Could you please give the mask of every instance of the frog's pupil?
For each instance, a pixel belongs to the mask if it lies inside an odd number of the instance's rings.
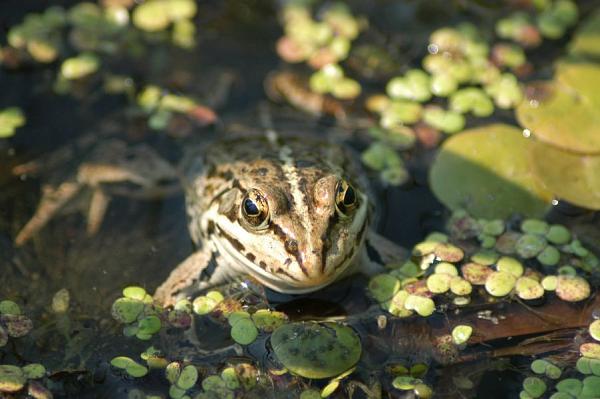
[[[350,186],[349,185],[344,195],[344,199],[343,201],[346,206],[354,204],[356,197],[355,193],[352,187]]]
[[[260,213],[258,208],[255,202],[248,198],[244,200],[244,209],[247,215],[252,216],[256,216]]]

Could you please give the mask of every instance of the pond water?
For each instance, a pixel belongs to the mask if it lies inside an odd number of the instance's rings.
[[[20,312],[0,309],[0,397],[32,397],[113,398],[354,397],[358,398],[413,397],[596,397],[600,389],[600,353],[589,325],[599,317],[600,192],[598,115],[600,4],[596,1],[444,1],[347,2],[347,9],[334,2],[107,0],[92,4],[75,1],[25,2],[6,0],[0,4],[0,258],[0,299],[18,303]],[[145,144],[166,165],[176,165],[190,146],[202,146],[219,138],[249,133],[262,134],[271,128],[281,134],[314,135],[346,144],[364,164],[365,175],[372,182],[378,232],[413,255],[390,263],[378,278],[357,274],[311,294],[292,296],[266,289],[247,276],[217,288],[220,296],[203,300],[209,314],[197,315],[181,303],[177,311],[147,305],[126,322],[113,305],[118,298],[141,309],[145,293],[123,294],[124,287],[142,286],[150,295],[195,248],[188,232],[185,199],[178,183],[149,174],[163,187],[159,194],[134,183],[83,185],[81,166],[89,161],[110,166],[120,150],[99,151],[111,139],[130,149]],[[81,191],[44,223],[24,234],[40,203],[74,188]],[[311,367],[328,363],[318,355],[334,349],[355,360],[320,379]],[[309,373],[284,357],[283,351],[314,353]],[[19,370],[14,380],[5,365],[25,366],[32,363],[46,367],[39,376]],[[470,326],[466,344],[451,341],[453,327]],[[563,372],[557,376],[530,363],[543,358]],[[505,292],[486,279],[492,273],[511,282]],[[159,12],[143,19],[138,8],[160,2]],[[114,193],[96,220],[89,210],[108,198],[101,193]],[[15,123],[15,114],[1,114],[12,106],[20,108],[26,123]],[[519,272],[501,267],[500,256],[516,261]],[[464,264],[482,267],[484,276],[471,277]],[[296,349],[287,347],[290,335],[306,340]],[[458,87],[474,89],[460,98],[448,98]],[[562,381],[577,385],[570,394],[557,388]],[[578,358],[593,364],[588,372],[576,365]],[[136,367],[116,360],[120,356],[134,359]],[[457,277],[462,287],[451,290],[451,277]],[[537,379],[548,387],[537,396]],[[247,330],[258,332],[258,337],[239,336]],[[439,273],[442,262],[455,270]],[[497,26],[504,17],[507,34]],[[437,278],[446,288],[429,285]],[[160,332],[148,327],[156,319]],[[150,156],[141,155],[142,170]],[[162,353],[148,356],[151,346]],[[582,132],[574,138],[565,132]]]

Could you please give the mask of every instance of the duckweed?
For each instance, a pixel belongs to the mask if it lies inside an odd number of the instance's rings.
[[[450,284],[453,277],[447,274],[442,274],[436,273],[428,277],[427,282],[427,287],[432,293],[437,294],[441,294],[447,292],[450,288]]]
[[[21,368],[11,365],[0,365],[0,392],[18,392],[26,385],[27,379]]]
[[[406,298],[404,303],[404,307],[408,310],[413,310],[417,312],[420,316],[425,317],[430,316],[435,310],[435,304],[433,300],[429,298],[417,295],[409,294]]]
[[[124,370],[128,374],[133,377],[143,377],[148,373],[148,369],[144,366],[136,362],[128,357],[123,356],[119,356],[114,358],[110,362],[113,367]]]
[[[236,342],[241,345],[248,345],[253,342],[257,338],[258,334],[258,330],[255,325],[253,321],[249,318],[242,317],[235,321],[232,325],[231,332],[231,336],[234,340]]]
[[[581,355],[587,358],[593,359],[600,360],[600,344],[596,343],[584,343],[579,348]]]
[[[380,274],[371,279],[368,285],[369,291],[374,298],[379,302],[383,302],[391,299],[400,289],[400,281],[396,278],[388,274]]]
[[[436,106],[427,106],[424,111],[423,118],[424,122],[446,133],[455,133],[462,130],[464,127],[466,122],[463,115],[454,111],[448,111]]]
[[[528,277],[520,277],[516,282],[515,286],[515,290],[517,294],[521,299],[526,300],[532,300],[541,298],[544,294],[544,287],[536,280],[532,278]]]
[[[452,335],[452,340],[455,345],[462,345],[466,343],[472,335],[473,329],[471,326],[465,325],[460,325],[453,328],[451,335]]]
[[[15,133],[16,129],[24,125],[26,120],[24,115],[21,109],[17,107],[11,107],[0,110],[0,138],[7,138],[13,136]]]
[[[493,264],[498,260],[499,256],[495,251],[491,250],[480,250],[471,256],[471,260],[476,263],[486,266],[489,266]]]
[[[504,257],[499,258],[496,264],[496,269],[499,271],[505,271],[510,273],[516,277],[521,277],[524,272],[524,268],[521,262],[514,258],[506,256],[502,256]]]
[[[557,245],[563,245],[568,243],[571,239],[571,234],[569,230],[565,227],[561,225],[551,225],[548,229],[545,238],[550,242]]]
[[[253,314],[252,314],[251,318],[257,328],[263,331],[267,332],[271,332],[287,322],[288,318],[285,314],[281,312],[273,311],[266,309],[259,309]]]
[[[183,390],[187,390],[191,388],[191,387],[195,385],[198,378],[198,372],[195,366],[191,365],[186,365],[182,370],[175,383],[177,387]]]
[[[523,384],[523,388],[526,393],[532,398],[538,398],[542,396],[546,392],[547,388],[545,382],[541,379],[537,377],[529,377],[524,380]]]
[[[83,78],[96,72],[100,65],[100,61],[98,57],[92,53],[83,53],[78,56],[66,59],[62,64],[60,70],[61,76],[68,80],[74,80]]]
[[[17,303],[14,302],[9,300],[3,300],[1,301],[0,302],[0,314],[9,315],[21,315],[22,313],[21,309],[20,308]]]
[[[423,102],[429,100],[431,97],[429,75],[424,71],[417,69],[413,69],[406,72],[405,76],[392,78],[387,84],[386,89],[387,94],[393,99],[414,100],[412,101]]]
[[[577,302],[588,298],[591,292],[590,284],[584,279],[578,276],[559,275],[557,279],[556,293],[558,297],[565,301],[572,302]]]
[[[36,363],[32,363],[22,367],[21,369],[24,375],[27,379],[37,379],[41,378],[46,374],[46,370],[44,366],[42,364]]]
[[[464,278],[470,283],[474,285],[484,285],[489,275],[493,274],[493,270],[486,266],[472,262],[470,262],[461,266],[461,271]]]
[[[471,294],[472,290],[472,286],[469,282],[462,278],[457,276],[451,279],[450,284],[450,291],[455,295],[461,296],[465,296]]]
[[[545,239],[541,236],[535,234],[531,234],[527,233],[520,237],[516,244],[516,250],[520,257],[527,259],[535,257],[546,247],[547,243]]]
[[[587,375],[592,374],[600,377],[600,359],[598,359],[582,356],[584,357],[579,358],[576,364],[576,369],[581,373]]]
[[[600,341],[600,320],[595,320],[590,324],[589,329],[590,336],[597,341]]]
[[[490,294],[497,297],[502,297],[508,295],[512,291],[515,286],[517,280],[515,276],[508,272],[500,271],[496,271],[491,273],[487,278],[485,284],[486,291]]]

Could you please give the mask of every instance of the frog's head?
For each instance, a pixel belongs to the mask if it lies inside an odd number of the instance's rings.
[[[244,273],[252,275],[265,285],[277,291],[287,293],[302,293],[314,291],[332,282],[344,272],[355,260],[362,247],[368,222],[368,198],[357,186],[333,171],[324,171],[322,167],[286,167],[267,160],[261,160],[254,170],[260,171],[255,175],[247,174],[219,197],[218,207],[212,207],[206,219],[215,224],[209,228],[213,232],[210,239],[228,262]]]

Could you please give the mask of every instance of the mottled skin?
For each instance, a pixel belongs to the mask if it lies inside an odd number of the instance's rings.
[[[199,250],[176,268],[154,295],[159,301],[170,304],[177,298],[185,295],[187,289],[197,289],[224,282],[235,275],[250,274],[267,286],[279,292],[296,294],[314,291],[361,266],[361,270],[373,271],[373,264],[366,258],[365,243],[367,236],[374,237],[369,231],[372,206],[368,199],[366,186],[358,165],[349,152],[340,145],[308,137],[267,138],[262,136],[240,138],[217,142],[200,153],[192,152],[184,163],[184,186],[189,217],[189,231]],[[384,239],[377,237],[383,259],[397,258],[402,252]],[[257,220],[248,217],[244,207],[248,200],[263,211]]]

